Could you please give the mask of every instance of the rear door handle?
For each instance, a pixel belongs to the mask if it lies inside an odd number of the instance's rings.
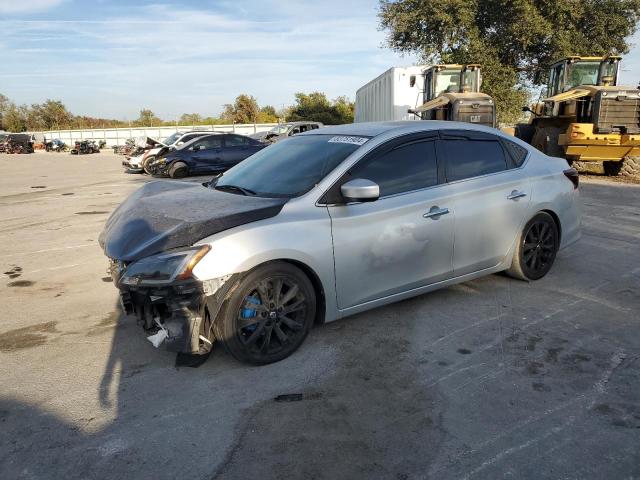
[[[521,192],[517,190],[513,190],[507,197],[507,199],[512,200],[516,200],[523,197],[526,197],[527,194],[523,192]]]
[[[450,209],[446,208],[440,208],[437,206],[432,206],[428,213],[423,214],[424,219],[425,218],[431,218],[436,219],[442,215],[448,214]]]

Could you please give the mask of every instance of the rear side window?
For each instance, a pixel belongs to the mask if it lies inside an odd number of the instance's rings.
[[[380,197],[421,189],[438,184],[437,173],[437,166],[434,140],[427,141],[418,141],[398,146],[392,150],[375,157],[371,161],[365,162],[362,166],[358,165],[351,173],[351,178],[361,178],[370,180],[380,185]]]
[[[221,136],[209,136],[211,137],[206,137],[200,140],[198,140],[192,145],[192,149],[196,150],[197,149],[208,150],[206,149],[220,148],[222,144]]]
[[[453,181],[485,175],[506,170],[507,166],[504,151],[498,140],[477,140],[455,139],[448,139],[442,141],[443,152],[446,158],[445,169],[447,181]]]
[[[244,146],[249,144],[248,138],[239,136],[237,135],[227,135],[225,139],[225,144],[227,147]]]
[[[508,153],[511,157],[516,167],[520,167],[524,162],[528,153],[527,149],[515,143],[505,139],[503,139],[504,146]]]

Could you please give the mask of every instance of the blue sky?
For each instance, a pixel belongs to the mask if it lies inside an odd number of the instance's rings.
[[[330,98],[345,94],[354,100],[357,88],[391,66],[413,64],[416,59],[410,56],[403,57],[383,47],[384,33],[378,30],[377,0],[236,0],[167,2],[86,0],[0,0],[0,53],[3,65],[0,75],[0,91],[18,103],[35,103],[50,98],[62,100],[73,113],[121,119],[136,118],[141,108],[149,108],[162,118],[173,119],[184,113],[217,114],[240,93],[254,94],[261,105],[270,104],[278,108],[292,103],[294,92],[324,91]],[[640,80],[640,49],[635,48],[625,59],[623,80],[634,85]],[[640,45],[640,35],[632,41]]]

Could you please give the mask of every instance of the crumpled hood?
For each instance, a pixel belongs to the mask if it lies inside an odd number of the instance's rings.
[[[111,214],[99,238],[99,243],[108,257],[124,261],[134,261],[169,249],[190,246],[210,235],[241,225],[276,216],[288,199],[251,197],[211,189],[195,183],[167,181],[155,181],[146,184],[131,195]]]

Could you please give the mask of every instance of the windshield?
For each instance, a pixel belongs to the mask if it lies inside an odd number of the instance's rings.
[[[176,132],[163,140],[162,143],[164,143],[166,145],[171,145],[180,138],[183,134],[178,132]]]
[[[367,140],[362,137],[347,137],[328,135],[304,135],[289,138],[264,148],[229,170],[217,180],[216,187],[235,186],[263,197],[295,197],[307,192],[343,161],[349,155]]]
[[[567,84],[564,89],[566,91],[572,88],[582,85],[597,85],[598,73],[600,65],[600,62],[596,61],[584,61],[568,65]]]
[[[277,135],[285,134],[291,126],[292,125],[278,125],[270,130],[269,132],[272,133],[279,134]]]
[[[449,69],[445,69],[437,73],[437,77],[435,87],[435,93],[434,97],[436,97],[443,93],[448,92],[458,92],[460,89],[459,81],[460,83],[460,70]]]

